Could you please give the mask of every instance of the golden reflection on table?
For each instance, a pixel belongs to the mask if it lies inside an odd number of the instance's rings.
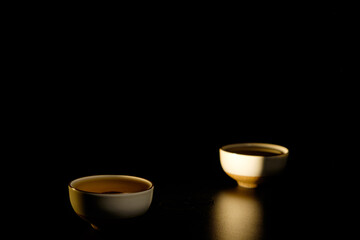
[[[256,189],[247,189],[239,187],[223,190],[217,193],[215,197],[213,210],[211,215],[212,219],[211,224],[212,222],[213,239],[220,240],[252,240],[261,239],[263,232],[263,208],[262,204],[256,195]]]

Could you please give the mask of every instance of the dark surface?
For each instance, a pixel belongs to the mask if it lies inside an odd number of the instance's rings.
[[[116,231],[110,232],[97,232],[91,229],[89,225],[82,222],[74,215],[69,214],[67,224],[62,224],[64,229],[60,231],[64,236],[91,238],[114,237],[118,235],[139,239],[148,236],[156,237],[158,239],[182,239],[186,238],[207,239],[281,239],[313,237],[324,237],[333,236],[338,234],[334,221],[326,218],[332,203],[325,203],[314,196],[309,198],[295,192],[281,193],[279,189],[245,190],[232,187],[209,190],[200,185],[201,190],[193,189],[179,192],[175,191],[165,193],[158,189],[152,206],[148,213],[140,218],[128,221],[118,227]]]
[[[159,239],[266,239],[302,239],[306,238],[315,239],[326,237],[343,236],[342,229],[343,224],[342,220],[343,214],[339,205],[338,185],[332,181],[321,179],[314,175],[299,173],[294,175],[289,168],[275,180],[256,189],[247,189],[237,187],[235,182],[224,174],[213,170],[212,174],[203,173],[195,176],[179,173],[159,178],[151,177],[155,185],[154,199],[149,211],[144,215],[134,219],[126,220],[111,231],[94,231],[89,224],[78,217],[72,210],[68,198],[65,180],[62,186],[58,186],[56,197],[51,199],[51,204],[45,206],[49,207],[49,213],[44,215],[45,219],[37,220],[38,226],[42,226],[43,230],[39,232],[50,238],[55,235],[68,239],[109,239],[115,237],[122,237],[134,239],[141,239],[148,237]],[[294,162],[295,155],[289,160]],[[205,166],[204,171],[209,168]]]
[[[195,138],[159,142],[155,138],[153,143],[137,143],[127,148],[118,147],[116,153],[109,150],[107,144],[97,143],[97,150],[79,143],[78,148],[84,147],[88,150],[64,154],[64,149],[57,162],[48,162],[48,169],[57,169],[49,173],[44,173],[37,181],[47,181],[42,183],[43,195],[38,197],[36,201],[42,199],[41,209],[44,214],[35,220],[36,232],[46,237],[60,236],[67,239],[109,239],[115,237],[122,237],[134,239],[142,239],[149,236],[158,239],[300,239],[308,238],[315,239],[326,237],[343,236],[343,201],[344,190],[334,175],[334,159],[318,149],[323,149],[324,145],[320,143],[313,144],[292,138],[287,138],[281,143],[283,134],[277,130],[272,142],[279,142],[291,149],[286,170],[274,181],[252,190],[237,187],[235,182],[222,171],[219,161],[218,148],[227,141],[220,142],[221,136],[216,134],[219,144],[211,137],[191,135]],[[93,230],[90,225],[78,217],[71,208],[67,191],[67,183],[75,178],[88,175],[107,174],[126,174],[144,177],[152,181],[155,185],[153,202],[149,210],[144,216],[126,221],[118,226],[116,231],[98,232]],[[262,142],[268,139],[258,134],[258,140]],[[225,137],[231,139],[232,134],[227,133]],[[186,131],[180,134],[185,138]],[[238,137],[240,143],[243,137]],[[246,131],[241,130],[243,136]],[[67,158],[74,158],[70,162]],[[58,162],[59,166],[53,165]]]
[[[219,7],[208,4],[177,11],[178,7],[142,19],[134,17],[114,21],[108,13],[104,23],[92,22],[88,17],[72,20],[62,13],[51,22],[47,17],[34,24],[25,21],[15,30],[24,35],[14,39],[26,39],[27,45],[20,41],[11,56],[22,63],[11,69],[13,78],[42,80],[16,84],[5,104],[11,109],[6,115],[10,122],[4,127],[12,133],[7,140],[12,157],[4,159],[12,165],[3,169],[18,180],[17,187],[13,188],[13,178],[5,183],[16,193],[9,198],[12,214],[12,232],[47,238],[82,239],[120,238],[125,239],[250,239],[321,239],[334,236],[345,239],[353,225],[348,225],[344,214],[354,209],[353,189],[347,186],[356,176],[356,162],[349,146],[352,139],[357,137],[356,87],[342,77],[343,66],[342,42],[336,40],[342,33],[342,20],[341,9],[334,5],[320,6],[258,5],[254,7]],[[96,232],[73,212],[69,202],[67,184],[75,178],[97,174],[123,174],[139,176],[153,181],[155,186],[154,199],[150,209],[144,216],[124,222],[116,232],[104,233]],[[291,150],[285,172],[274,182],[255,190],[236,189],[236,183],[224,174],[220,166],[218,150],[223,145],[240,142],[265,142],[283,145]]]

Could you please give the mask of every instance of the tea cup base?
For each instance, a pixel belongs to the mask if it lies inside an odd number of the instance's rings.
[[[257,188],[260,183],[264,182],[264,177],[258,176],[259,177],[249,176],[244,176],[228,173],[226,174],[230,176],[230,177],[237,181],[237,182],[240,187],[249,188]]]
[[[240,187],[247,188],[251,188],[249,189],[253,188],[257,188],[258,186],[259,185],[255,183],[251,183],[241,182],[239,181],[237,182]]]
[[[101,229],[99,227],[93,224],[90,224],[93,229],[99,231]]]

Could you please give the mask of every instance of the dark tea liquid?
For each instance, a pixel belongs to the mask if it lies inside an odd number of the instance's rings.
[[[72,186],[78,190],[95,193],[111,194],[126,193],[131,193],[144,191],[151,188],[151,184],[137,179],[118,178],[114,177],[104,177],[100,178],[97,178],[84,180],[73,184]]]
[[[279,150],[270,148],[259,147],[253,146],[242,146],[240,147],[234,147],[227,149],[226,150],[226,151],[234,153],[249,155],[258,156],[275,156],[283,154],[283,152]]]

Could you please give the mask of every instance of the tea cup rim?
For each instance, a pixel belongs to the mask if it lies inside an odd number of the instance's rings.
[[[251,142],[244,142],[242,143],[236,143],[223,145],[220,149],[221,150],[227,153],[237,155],[242,155],[252,157],[258,157],[261,155],[252,155],[240,153],[236,153],[228,150],[225,148],[229,148],[235,146],[257,146],[262,147],[275,149],[281,151],[282,153],[278,155],[272,156],[267,156],[264,158],[276,158],[284,156],[287,156],[289,153],[289,149],[281,145],[269,143]]]
[[[154,187],[154,185],[150,180],[140,177],[128,175],[105,174],[104,174],[100,175],[93,175],[85,176],[74,179],[68,183],[68,188],[72,189],[72,190],[86,194],[98,196],[115,197],[124,196],[128,196],[133,195],[131,196],[142,194],[152,190]],[[95,177],[126,177],[139,179],[146,182],[150,183],[150,187],[144,190],[136,192],[126,193],[98,193],[82,190],[79,189],[73,186],[73,182],[87,178],[93,178]]]

